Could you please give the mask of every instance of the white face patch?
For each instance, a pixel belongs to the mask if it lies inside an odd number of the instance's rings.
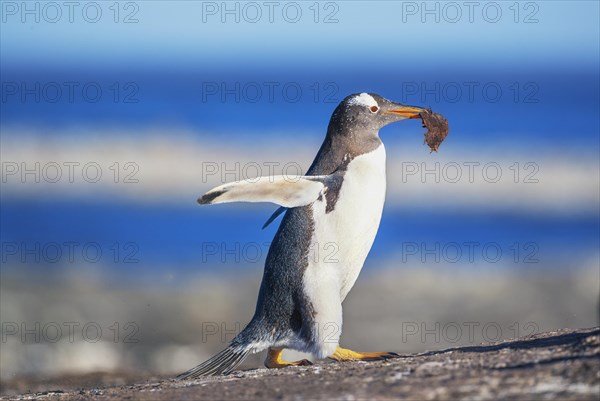
[[[372,96],[367,93],[362,93],[360,94],[355,96],[349,100],[348,105],[361,105],[370,108],[374,106],[378,109],[379,107],[378,103],[375,100]]]

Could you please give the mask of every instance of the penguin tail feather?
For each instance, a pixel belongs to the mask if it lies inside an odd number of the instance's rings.
[[[208,376],[227,375],[240,364],[241,364],[248,355],[252,351],[251,347],[242,347],[232,344],[208,360],[201,364],[177,376],[178,380],[192,379],[204,376]]]

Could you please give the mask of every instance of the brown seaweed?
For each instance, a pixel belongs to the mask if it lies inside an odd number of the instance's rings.
[[[423,127],[427,129],[424,142],[429,146],[431,152],[438,151],[439,146],[444,140],[448,134],[449,131],[448,122],[446,118],[440,114],[434,112],[430,109],[427,109],[420,113],[420,117],[423,123]]]

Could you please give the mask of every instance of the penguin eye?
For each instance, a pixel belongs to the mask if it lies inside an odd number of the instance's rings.
[[[370,111],[373,113],[375,113],[379,111],[379,107],[374,105],[370,107]]]

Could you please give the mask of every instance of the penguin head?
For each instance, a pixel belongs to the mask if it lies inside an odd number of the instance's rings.
[[[355,128],[359,129],[363,132],[367,133],[377,133],[381,128],[392,123],[403,120],[413,118],[419,118],[424,109],[393,102],[376,94],[368,93],[357,93],[346,97],[338,106],[332,115],[331,124],[336,125],[344,131],[356,132]]]

